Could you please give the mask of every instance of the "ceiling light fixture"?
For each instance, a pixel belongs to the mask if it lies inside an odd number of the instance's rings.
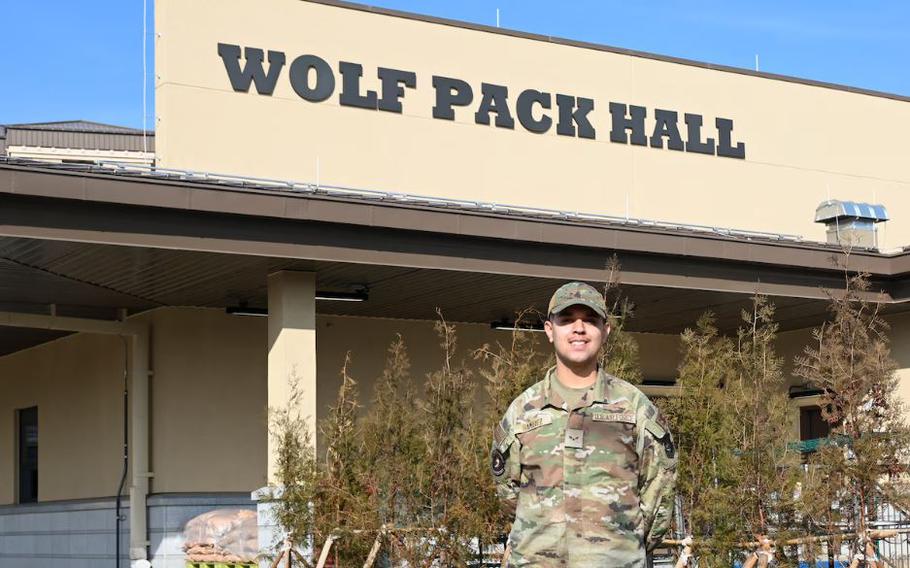
[[[543,322],[518,322],[506,320],[500,320],[490,323],[491,329],[505,331],[514,331],[518,330],[539,332],[544,331],[544,327]]]
[[[361,291],[351,292],[333,292],[317,291],[315,297],[316,300],[323,301],[333,301],[356,302],[363,302],[368,300],[368,293],[362,289]]]
[[[360,302],[368,301],[368,292],[365,290],[360,290],[353,292],[341,292],[319,291],[315,292],[315,300],[321,301]],[[243,316],[268,317],[268,309],[249,307],[244,301],[238,305],[225,307],[225,312],[230,315]]]
[[[225,308],[225,312],[229,315],[242,316],[267,317],[269,311],[265,308],[254,308],[243,305],[238,306],[229,306]]]

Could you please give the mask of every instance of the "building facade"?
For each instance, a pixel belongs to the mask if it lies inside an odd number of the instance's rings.
[[[462,356],[503,336],[490,324],[510,320],[521,307],[544,307],[551,292],[566,279],[605,282],[609,257],[619,256],[624,288],[638,309],[630,327],[639,343],[647,394],[672,394],[679,354],[678,333],[709,308],[728,332],[757,291],[773,298],[781,326],[780,351],[790,362],[826,315],[827,291],[841,286],[844,253],[814,216],[821,202],[883,203],[892,221],[868,208],[832,216],[876,235],[850,251],[850,269],[868,271],[890,321],[903,397],[910,399],[910,322],[907,313],[910,229],[910,167],[901,133],[910,125],[910,103],[903,97],[336,2],[268,0],[252,11],[240,1],[156,2],[156,137],[86,123],[6,126],[0,170],[0,563],[4,566],[89,566],[115,557],[118,525],[123,563],[182,566],[182,528],[193,515],[220,507],[257,507],[253,494],[273,476],[266,410],[287,401],[289,375],[300,379],[311,430],[337,393],[345,352],[365,393],[379,374],[388,344],[400,333],[410,349],[416,381],[439,364],[432,328],[438,307],[458,328]],[[810,408],[817,403],[793,378],[793,440],[813,436]],[[95,139],[64,139],[59,129],[95,129]],[[114,513],[118,491],[124,495],[122,521]]]

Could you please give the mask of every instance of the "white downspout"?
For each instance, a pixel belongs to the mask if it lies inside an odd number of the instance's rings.
[[[147,524],[147,498],[149,491],[149,479],[152,475],[149,470],[149,334],[147,325],[137,326],[131,337],[131,383],[130,402],[131,430],[132,484],[130,491],[130,561],[147,560],[150,543]]]

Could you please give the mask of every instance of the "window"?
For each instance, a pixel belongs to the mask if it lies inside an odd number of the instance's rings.
[[[18,410],[18,444],[17,448],[18,454],[18,503],[30,503],[37,502],[38,496],[38,414],[37,407]]]
[[[821,408],[817,406],[809,406],[800,408],[800,440],[803,441],[828,437],[830,433],[830,425],[822,417]]]

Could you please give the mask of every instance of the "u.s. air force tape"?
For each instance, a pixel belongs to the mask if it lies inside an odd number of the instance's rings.
[[[491,469],[494,476],[498,477],[502,475],[505,471],[505,464],[506,462],[505,457],[502,452],[498,449],[493,449],[491,456]]]

